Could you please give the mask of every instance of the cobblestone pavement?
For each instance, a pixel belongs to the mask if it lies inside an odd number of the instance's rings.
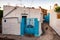
[[[43,32],[41,36],[39,37],[35,37],[31,36],[31,37],[26,36],[20,37],[22,36],[11,35],[7,35],[3,34],[5,35],[1,34],[0,35],[0,40],[3,38],[3,40],[60,40],[60,36],[50,27],[47,23],[43,23],[45,24],[42,24],[42,30]]]

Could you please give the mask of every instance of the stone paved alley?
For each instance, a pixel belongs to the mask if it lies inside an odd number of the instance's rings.
[[[51,28],[48,24],[44,23],[42,27],[43,27],[43,35],[40,37],[36,39],[38,40],[60,40],[60,36]]]

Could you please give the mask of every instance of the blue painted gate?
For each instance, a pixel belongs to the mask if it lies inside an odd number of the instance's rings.
[[[26,17],[22,17],[21,26],[21,35],[23,36],[25,34],[33,34],[35,36],[39,36],[39,22],[37,18],[29,18],[27,19]]]
[[[49,23],[50,17],[50,13],[48,13],[48,14],[44,16],[44,22],[45,22]]]

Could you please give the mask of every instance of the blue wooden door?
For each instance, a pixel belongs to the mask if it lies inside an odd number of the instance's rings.
[[[22,16],[21,25],[21,35],[24,35],[25,34],[26,22],[27,16]]]
[[[21,29],[21,35],[28,34],[32,34],[36,36],[36,37],[39,36],[39,22],[37,18],[32,18],[34,19],[30,18],[28,20],[26,16],[22,16]]]
[[[28,18],[27,20],[27,24],[25,29],[25,33],[28,34],[33,34],[34,30],[34,28],[33,30],[34,26],[30,24],[33,22],[31,18]]]

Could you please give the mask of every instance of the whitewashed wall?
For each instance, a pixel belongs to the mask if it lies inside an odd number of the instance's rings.
[[[38,18],[38,19],[40,22],[40,28],[39,26],[40,30],[39,28],[39,33],[43,33],[41,31],[41,26],[42,20],[40,19],[44,19],[43,18],[41,14],[41,10],[39,9],[32,9],[20,7],[16,7],[18,8],[5,17],[6,18],[7,18],[9,19],[6,19],[6,22],[4,22],[5,19],[3,17],[2,21],[2,25],[3,29],[2,28],[3,32],[2,30],[3,34],[11,34],[20,35],[20,30],[21,32],[20,28],[20,25],[22,16],[27,16],[27,18]],[[4,12],[3,16],[4,16],[15,7],[9,6],[4,6]],[[18,17],[18,21],[16,18],[10,18],[10,20],[9,17]],[[22,15],[20,14],[25,13],[29,15]],[[25,11],[24,12],[24,10],[25,10]]]
[[[60,36],[60,19],[57,19],[57,14],[56,11],[55,13],[53,9],[49,11],[50,13],[50,25]]]
[[[9,34],[20,35],[20,22],[19,24],[16,18],[12,18],[14,19],[6,19],[6,22],[4,22],[5,19],[2,20],[2,27],[3,25],[2,29],[2,33],[5,34]]]

